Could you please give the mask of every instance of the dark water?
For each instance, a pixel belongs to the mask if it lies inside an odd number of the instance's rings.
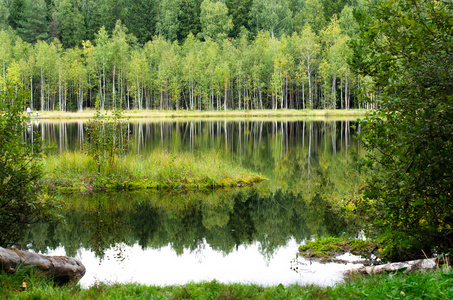
[[[149,191],[112,193],[102,193],[94,195],[58,195],[66,203],[63,213],[63,222],[39,225],[31,229],[28,240],[29,249],[46,253],[73,256],[82,259],[88,270],[81,283],[88,286],[98,280],[126,282],[136,281],[148,284],[178,284],[190,281],[209,280],[251,282],[265,285],[272,284],[308,283],[329,284],[338,280],[338,275],[332,276],[332,268],[326,271],[330,277],[323,273],[322,266],[308,268],[306,272],[295,273],[290,267],[298,246],[314,236],[338,235],[350,231],[334,203],[349,194],[357,179],[356,158],[350,151],[361,152],[360,145],[353,138],[354,130],[350,121],[317,122],[313,121],[275,121],[267,122],[193,121],[156,123],[144,121],[129,123],[130,142],[129,151],[140,156],[162,148],[173,153],[188,151],[199,154],[201,160],[205,151],[217,150],[222,157],[266,176],[270,180],[252,187],[206,192],[153,192]],[[83,122],[40,122],[29,127],[25,138],[30,138],[31,134],[40,134],[47,145],[54,145],[52,156],[65,151],[80,151],[85,135]]]

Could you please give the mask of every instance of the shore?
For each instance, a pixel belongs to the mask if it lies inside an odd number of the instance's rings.
[[[200,118],[219,118],[238,119],[240,120],[252,118],[313,118],[345,117],[349,118],[356,117],[363,117],[371,110],[359,109],[352,109],[348,110],[336,109],[317,110],[309,109],[302,110],[288,109],[280,109],[278,110],[238,110],[216,111],[200,111],[196,110],[192,111],[184,110],[173,111],[151,110],[124,110],[124,117],[134,119],[153,119]],[[41,111],[39,117],[31,117],[34,119],[88,119],[93,117],[96,111],[91,109],[80,112]],[[102,115],[108,111],[101,110]]]

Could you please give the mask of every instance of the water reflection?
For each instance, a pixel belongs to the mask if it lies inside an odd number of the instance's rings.
[[[75,256],[80,248],[91,249],[100,260],[104,258],[104,251],[120,243],[131,245],[136,243],[144,249],[148,248],[157,249],[169,245],[178,254],[182,254],[185,248],[195,252],[205,241],[212,249],[227,255],[240,246],[258,242],[261,254],[269,259],[276,250],[294,237],[299,243],[314,234],[338,234],[346,229],[342,220],[333,210],[327,198],[317,195],[315,199],[304,199],[303,195],[280,191],[266,196],[262,195],[255,189],[249,188],[225,191],[218,191],[207,194],[195,193],[184,195],[174,195],[152,192],[137,192],[134,196],[124,193],[61,196],[66,205],[63,215],[64,222],[60,224],[45,224],[32,228],[28,237],[34,251],[44,251],[48,248],[53,249],[63,245],[68,256]]]
[[[351,138],[354,132],[350,127],[356,122],[346,121],[331,121],[327,122],[309,121],[229,121],[215,121],[192,121],[158,122],[140,121],[128,123],[129,136],[132,141],[130,151],[140,154],[158,148],[171,151],[178,150],[193,151],[213,148],[226,153],[248,156],[255,151],[260,152],[263,147],[276,149],[277,159],[289,154],[294,145],[301,143],[303,146],[307,145],[311,154],[316,154],[320,146],[324,147],[328,146],[333,153],[345,150],[349,145],[358,146]],[[46,121],[30,123],[25,134],[28,139],[34,132],[38,132],[47,146],[57,146],[59,151],[80,150],[83,144],[85,135],[85,120],[77,121]],[[34,128],[33,132],[29,129]]]
[[[349,149],[361,153],[360,144],[352,138],[355,133],[351,126],[356,124],[349,121],[316,122],[312,121],[272,121],[268,122],[260,121],[236,121],[232,122],[213,120],[214,121],[154,122],[139,121],[128,124],[128,132],[130,137],[129,152],[138,155],[144,155],[158,149],[174,153],[180,151],[188,151],[202,155],[206,151],[213,149],[217,150],[224,157],[271,178],[278,172],[286,173],[288,179],[278,183],[295,187],[299,182],[298,178],[308,181],[313,181],[313,170],[322,159],[335,160],[349,160]],[[39,134],[48,146],[56,146],[52,153],[57,154],[67,151],[77,151],[82,149],[85,135],[85,121],[59,122],[43,122],[33,125],[34,130],[25,134],[27,139],[33,134]]]
[[[349,121],[323,122],[297,121],[293,122],[279,121],[239,121],[231,122],[212,120],[214,121],[134,122],[128,124],[131,140],[129,152],[141,155],[163,149],[172,153],[188,151],[198,154],[201,159],[206,151],[216,150],[225,158],[266,176],[270,180],[250,188],[214,191],[209,193],[185,192],[172,192],[162,193],[146,191],[130,193],[101,193],[93,195],[60,195],[65,205],[62,214],[64,222],[49,224],[39,224],[31,229],[26,242],[32,250],[48,253],[64,250],[67,256],[92,255],[102,265],[107,266],[106,260],[111,259],[119,263],[125,260],[130,262],[137,248],[141,249],[140,255],[168,255],[156,251],[171,251],[177,256],[188,256],[201,260],[209,253],[221,254],[225,259],[238,257],[235,263],[239,265],[250,248],[256,249],[264,265],[271,266],[280,252],[291,251],[286,267],[290,273],[289,263],[294,256],[297,246],[315,234],[320,236],[335,235],[348,231],[340,213],[333,203],[349,195],[357,179],[356,158],[349,153],[351,149],[360,154],[360,146],[352,137],[354,132]],[[41,122],[30,126],[35,130],[27,130],[24,138],[29,138],[31,134],[40,134],[48,145],[57,145],[54,154],[82,149],[85,134],[83,121],[68,122]],[[191,271],[185,281],[196,280]],[[214,274],[207,274],[202,280],[208,280]],[[137,273],[142,266],[136,265]],[[153,281],[144,283],[157,284]]]

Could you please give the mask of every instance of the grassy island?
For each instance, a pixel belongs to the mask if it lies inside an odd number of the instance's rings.
[[[44,172],[43,183],[50,189],[56,189],[62,191],[91,191],[114,190],[155,189],[207,189],[240,186],[249,186],[264,180],[265,178],[244,169],[219,157],[218,153],[210,152],[202,156],[189,153],[172,154],[163,151],[151,153],[145,156],[130,155],[116,158],[113,163],[106,162],[98,173],[98,166],[91,157],[81,152],[70,152],[57,156],[46,157],[43,162]]]

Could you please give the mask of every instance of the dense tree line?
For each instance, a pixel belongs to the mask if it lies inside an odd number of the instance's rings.
[[[352,11],[355,4],[345,0],[331,1],[313,0],[297,1],[251,0],[247,1],[153,0],[90,1],[60,0],[7,0],[0,3],[0,59],[2,63],[2,88],[10,87],[31,92],[31,107],[40,110],[82,110],[88,107],[138,109],[193,109],[208,110],[286,108],[344,108],[359,107],[353,92],[360,86],[365,86],[367,80],[353,75],[347,63],[352,53],[347,41],[359,33]]]

